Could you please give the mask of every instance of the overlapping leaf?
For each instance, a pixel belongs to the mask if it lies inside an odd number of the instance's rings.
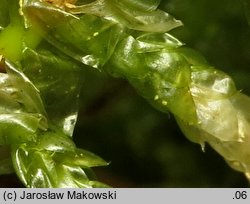
[[[75,60],[70,59],[50,46],[31,28],[25,28],[23,19],[19,14],[17,1],[13,1],[14,5],[8,6],[10,13],[7,15],[13,14],[11,21],[0,33],[0,68],[1,68],[0,79],[0,150],[3,157],[0,158],[0,174],[10,173],[15,171],[25,186],[30,187],[91,187],[95,186],[104,187],[105,185],[97,182],[90,167],[104,165],[108,165],[105,161],[91,153],[83,150],[77,149],[71,138],[76,121],[78,109],[78,100],[81,83],[81,70]],[[0,8],[8,5],[3,1]],[[19,39],[15,44],[9,41]],[[0,16],[3,23],[5,16]]]
[[[183,131],[191,140],[202,145],[206,142],[222,155],[231,166],[249,176],[250,172],[249,149],[250,131],[249,108],[249,98],[236,90],[232,80],[229,76],[210,67],[204,59],[193,51],[181,47],[182,43],[170,35],[164,33],[182,24],[166,13],[157,9],[159,1],[155,0],[146,1],[138,0],[97,0],[90,3],[81,0],[75,5],[63,2],[56,3],[43,0],[20,0],[20,11],[16,0],[11,0],[12,4],[7,4],[7,1],[1,1],[0,6],[0,57],[5,59],[4,68],[8,73],[0,73],[0,114],[0,141],[2,145],[11,145],[11,154],[15,170],[24,184],[30,187],[84,187],[103,186],[92,178],[90,167],[108,164],[92,153],[77,149],[71,139],[77,116],[77,103],[81,78],[80,63],[96,68],[100,68],[106,65],[103,69],[115,76],[125,77],[138,91],[145,98],[157,108],[164,112],[171,111],[175,116]],[[2,173],[11,172],[9,155],[1,160],[3,165]]]

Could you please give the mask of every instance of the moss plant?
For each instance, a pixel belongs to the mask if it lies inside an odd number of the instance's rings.
[[[5,157],[0,160],[0,174],[15,172],[26,187],[107,187],[96,180],[91,168],[109,164],[94,154],[76,147],[72,140],[73,129],[77,120],[80,87],[82,83],[82,75],[85,68],[94,68],[107,73],[115,77],[125,78],[152,106],[163,112],[171,112],[174,116],[181,129],[188,139],[199,144],[204,148],[205,144],[212,146],[227,162],[233,168],[242,172],[250,179],[250,98],[237,90],[232,79],[225,73],[213,67],[197,52],[187,47],[167,32],[183,24],[167,13],[158,9],[159,0],[100,0],[92,1],[78,0],[1,0],[0,7],[0,127],[0,140],[1,148],[5,153]]]

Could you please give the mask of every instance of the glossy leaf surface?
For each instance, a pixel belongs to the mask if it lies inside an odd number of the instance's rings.
[[[240,93],[235,87],[232,79],[226,74],[210,66],[203,57],[192,50],[185,48],[181,42],[166,32],[182,24],[165,12],[158,9],[159,0],[142,1],[116,0],[80,1],[74,5],[66,1],[24,0],[18,2],[13,0],[11,6],[2,1],[0,8],[2,12],[0,16],[0,56],[3,63],[1,69],[0,80],[1,113],[0,120],[0,141],[2,145],[10,145],[13,164],[14,168],[22,182],[29,187],[88,187],[105,186],[95,181],[89,168],[108,164],[93,153],[77,149],[71,138],[77,118],[77,107],[82,77],[82,71],[88,66],[102,70],[114,76],[126,78],[143,97],[147,99],[152,105],[163,112],[171,112],[177,120],[182,130],[190,140],[203,145],[209,143],[234,168],[244,173],[249,178],[250,171],[249,148],[249,97]],[[10,157],[2,159],[3,165],[2,173],[8,173],[12,169],[8,167]]]
[[[107,165],[105,161],[93,154],[77,148],[71,138],[77,117],[78,107],[78,100],[81,84],[81,70],[75,60],[69,58],[47,44],[33,27],[26,28],[24,24],[26,20],[19,13],[17,1],[13,1],[13,5],[9,7],[9,11],[8,15],[11,15],[11,22],[0,34],[0,66],[1,70],[0,77],[0,150],[2,154],[7,155],[0,159],[1,167],[0,174],[7,174],[15,171],[24,185],[28,187],[79,187],[106,186],[95,180],[94,175],[90,167],[94,166]],[[3,0],[0,8],[7,6]],[[5,16],[0,16],[3,21]]]

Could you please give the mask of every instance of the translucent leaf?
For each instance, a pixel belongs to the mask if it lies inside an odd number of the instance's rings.
[[[41,100],[39,92],[29,79],[12,64],[10,62],[6,61],[6,70],[9,76],[10,81],[13,85],[13,86],[17,88],[16,94],[18,99],[18,103],[22,104],[27,112],[39,113],[45,115],[46,115],[42,100]]]
[[[45,130],[47,127],[47,121],[45,117],[44,118],[45,113],[41,99],[38,93],[38,91],[30,81],[10,63],[6,61],[6,69],[7,73],[0,73],[0,138],[0,144],[10,144],[23,142],[28,141],[35,141],[35,132],[39,129]]]
[[[71,57],[87,65],[94,67],[99,67],[105,64],[113,53],[117,44],[124,32],[124,30],[119,23],[120,21],[130,28],[146,31],[164,32],[179,25],[172,17],[160,10],[143,12],[140,10],[131,12],[131,10],[126,11],[127,7],[123,2],[117,2],[114,4],[108,1],[98,1],[85,5],[79,6],[81,9],[81,13],[91,14],[93,15],[83,15],[75,16],[70,14],[71,10],[67,12],[59,8],[44,2],[38,2],[31,0],[23,2],[23,10],[25,15],[37,23],[33,25],[38,25],[46,39],[52,44],[60,50]],[[110,16],[105,19],[97,17],[95,16],[101,16],[99,7],[104,7],[105,12],[109,15],[115,12],[114,16],[118,15],[117,19],[119,19],[118,22],[114,21],[110,21]],[[175,39],[165,34],[164,40],[167,40],[178,46],[179,42]],[[131,13],[137,17],[131,16]],[[94,12],[99,12],[98,15]],[[119,17],[120,15],[124,15],[125,16]],[[154,45],[151,42],[151,47]],[[164,28],[164,31],[160,30]]]
[[[50,174],[54,174],[54,177],[56,177],[55,171],[53,171],[54,165],[53,161],[51,160],[50,159],[50,155],[45,153],[45,152],[36,151],[35,149],[31,149],[26,145],[21,145],[21,146],[13,148],[12,151],[12,159],[14,163],[15,170],[20,179],[23,183],[25,186],[30,187],[53,187],[53,184],[50,177]]]
[[[207,65],[209,66],[207,61],[198,51],[185,47],[179,47],[177,50],[177,52],[185,58],[190,65],[195,66]]]
[[[30,2],[24,5],[24,10],[30,18],[38,24],[46,40],[61,51],[67,55],[87,65],[97,68],[105,64],[112,54],[118,41],[123,31],[116,23],[94,16],[88,15],[77,17],[43,2],[29,1]]]
[[[60,152],[63,153],[70,152],[74,152],[76,148],[75,144],[73,142],[70,137],[67,136],[62,133],[59,132],[61,131],[54,132],[46,131],[48,132],[43,132],[39,135],[39,139],[37,143],[36,144],[36,148],[42,151]]]
[[[208,69],[204,67],[193,67],[192,78],[192,82],[190,86],[190,90],[192,94],[196,109],[197,114],[201,129],[214,136],[224,141],[238,141],[242,138],[238,133],[238,122],[237,113],[234,107],[231,102],[229,97],[236,93],[236,89],[233,82],[231,78],[222,72],[212,69]],[[226,117],[229,120],[225,120]]]
[[[177,39],[167,33],[162,34],[160,33],[147,33],[138,37],[137,39],[139,42],[140,47],[141,45],[141,49],[145,48],[149,48],[148,52],[149,51],[160,51],[160,49],[166,48],[170,49],[179,47],[183,45],[184,44]],[[144,50],[146,51],[148,50]]]
[[[151,11],[156,10],[160,3],[160,0],[146,0],[148,1],[142,0],[121,0],[118,2],[121,2],[127,6],[125,7],[130,7],[135,9],[147,11]]]
[[[88,167],[81,168],[77,163],[68,161],[68,147],[65,148],[65,144],[63,143],[59,149],[60,141],[56,147],[62,152],[58,160],[57,154],[58,156],[57,150],[49,148],[41,149],[41,145],[42,141],[38,141],[38,143],[30,143],[27,145],[22,145],[18,147],[13,148],[12,153],[12,158],[14,162],[14,166],[17,173],[22,182],[28,187],[39,188],[44,188],[42,187],[51,188],[86,188],[92,187],[97,184],[95,182],[91,183],[92,179],[89,176],[89,172],[93,172]],[[78,157],[78,153],[72,153],[72,158]],[[53,142],[50,145],[52,148]],[[92,156],[92,162],[93,160],[93,154]],[[95,161],[97,158],[95,156]],[[63,152],[66,154],[62,154]],[[44,140],[44,138],[41,139]]]
[[[108,165],[108,163],[98,156],[92,153],[82,149],[77,149],[76,152],[69,152],[62,154],[58,153],[54,155],[55,160],[57,160],[61,161],[66,164],[75,165],[83,167],[91,167],[104,166]]]
[[[72,136],[77,117],[78,105],[78,101],[80,89],[82,82],[81,70],[80,70],[78,65],[72,62],[66,58],[62,56],[57,56],[52,52],[47,50],[51,47],[47,45],[39,50],[35,51],[28,48],[24,50],[22,63],[23,71],[33,82],[39,91],[44,102],[51,128],[54,126],[62,128],[65,134]]]
[[[132,1],[128,0],[120,1],[115,0],[109,1],[102,0],[98,0],[91,3],[78,6],[67,9],[70,13],[79,14],[90,14],[107,18],[117,22],[131,29],[150,32],[166,32],[174,28],[183,25],[180,21],[176,20],[171,16],[165,12],[160,10],[156,10],[159,1]]]
[[[129,77],[133,78],[134,77],[139,78],[143,78],[146,74],[147,68],[145,65],[145,61],[146,57],[144,53],[140,54],[139,55],[137,51],[138,45],[138,41],[134,38],[132,36],[128,36],[128,37],[123,39],[118,45],[116,49],[116,51],[113,55],[111,59],[112,66],[109,65],[105,66],[105,70],[110,73],[115,73],[116,76]]]
[[[189,90],[189,86],[191,78],[191,74],[190,67],[185,57],[176,52],[175,49],[182,45],[179,41],[167,34],[144,34],[136,38],[129,36],[119,43],[114,54],[111,59],[112,66],[108,65],[104,69],[116,76],[121,76],[128,79],[130,82],[142,96],[146,98],[154,107],[164,112],[170,111],[183,120],[194,124],[197,120],[197,117],[193,100]]]

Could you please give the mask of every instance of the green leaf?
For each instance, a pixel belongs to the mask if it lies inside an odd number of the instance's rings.
[[[37,113],[41,114],[46,115],[42,100],[41,100],[39,91],[25,75],[16,68],[13,64],[8,61],[6,61],[6,69],[7,73],[9,76],[10,83],[12,83],[14,87],[18,88],[17,89],[15,93],[17,96],[17,102],[23,105],[23,108],[28,112],[33,113]]]
[[[184,44],[171,35],[167,33],[145,33],[136,38],[137,39],[139,43],[139,47],[142,51],[143,52],[160,51],[160,50],[165,48],[169,49],[173,48],[177,48],[183,45]]]
[[[44,133],[45,135],[39,137],[38,143],[29,143],[18,146],[12,148],[12,158],[16,172],[21,180],[27,187],[38,188],[44,188],[42,187],[51,188],[81,188],[92,187],[97,184],[95,182],[91,183],[92,179],[89,177],[89,173],[93,174],[91,169],[87,168],[85,165],[86,164],[90,166],[99,165],[102,160],[98,157],[84,151],[80,151],[74,152],[74,146],[72,142],[68,139],[66,135],[64,137],[58,138],[58,133]],[[84,164],[84,167],[84,168],[79,167]],[[68,158],[70,154],[71,158]]]
[[[41,129],[45,130],[47,127],[47,121],[45,117],[45,113],[43,105],[37,89],[33,85],[26,76],[25,76],[19,71],[10,63],[6,61],[5,70],[6,68],[7,73],[0,73],[0,144],[11,144],[24,142],[28,141],[32,141],[36,140],[35,133],[37,129]]]
[[[51,174],[53,174],[55,179],[56,175],[54,170],[53,172],[54,165],[53,161],[49,158],[51,157],[48,153],[41,151],[37,151],[34,149],[30,149],[29,144],[22,144],[24,145],[13,147],[12,150],[12,158],[14,165],[15,170],[20,179],[26,187],[53,187],[53,183],[51,183],[50,173]]]
[[[203,57],[190,49],[182,48],[182,43],[170,35],[165,33],[182,24],[167,13],[157,9],[159,0],[112,0],[80,1],[75,5],[70,6],[64,2],[62,6],[40,0],[10,0],[7,6],[7,1],[2,1],[0,8],[0,57],[6,58],[6,73],[0,74],[0,144],[10,145],[12,150],[12,158],[15,170],[24,184],[29,187],[85,187],[102,186],[93,177],[90,167],[108,165],[105,161],[93,154],[76,148],[71,139],[77,116],[77,101],[79,97],[81,74],[78,63],[100,68],[106,64],[104,70],[115,76],[125,77],[136,89],[139,93],[158,109],[164,112],[170,111],[177,119],[183,131],[188,138],[203,145],[206,142],[219,152],[232,167],[243,172],[249,177],[250,172],[249,157],[249,134],[250,130],[249,107],[249,98],[239,93],[236,89],[232,79],[227,75],[210,67]],[[2,172],[9,172],[9,163],[8,157],[3,162]],[[250,6],[246,1],[246,10]],[[19,14],[18,2],[21,8]],[[32,32],[36,29],[39,34]]]
[[[39,91],[44,103],[48,117],[49,123],[51,128],[53,129],[53,126],[63,129],[64,133],[68,135],[72,136],[74,127],[76,122],[78,109],[78,102],[80,90],[83,81],[82,76],[81,70],[78,65],[62,55],[58,56],[54,53],[52,48],[45,43],[41,49],[37,49],[37,51],[27,48],[23,51],[23,59],[21,63],[23,68],[23,71],[30,79],[35,85]]]
[[[124,0],[107,0],[109,1],[101,0],[97,0],[91,3],[81,5],[71,8],[67,8],[68,12],[75,14],[90,14],[107,18],[107,19],[111,19],[116,22],[130,29],[149,32],[166,32],[183,24],[180,21],[176,20],[171,16],[165,12],[160,10],[156,9],[159,3],[159,1],[152,0],[148,1],[136,0],[138,1]]]
[[[73,9],[80,9],[79,13],[86,14],[84,15],[71,15],[75,12],[71,9],[65,11],[48,3],[42,2],[37,2],[33,0],[28,0],[23,3],[23,11],[27,19],[32,19],[34,25],[38,25],[46,40],[61,51],[71,57],[87,65],[94,67],[99,67],[104,65],[112,55],[117,44],[125,32],[124,25],[131,29],[136,29],[144,31],[164,32],[180,25],[180,22],[176,21],[170,16],[162,11],[158,10],[154,11],[149,11],[148,9],[155,5],[155,1],[151,2],[145,11],[129,9],[126,4],[131,1],[122,2],[102,1],[96,1],[87,5],[78,6]],[[169,42],[175,38],[165,35],[165,40],[169,39]],[[109,16],[108,18],[101,18],[96,16],[101,16],[105,15]],[[99,13],[102,8],[104,9],[104,14]],[[114,20],[110,20],[110,15],[114,16]]]
[[[70,152],[75,152],[76,148],[76,147],[71,138],[64,134],[59,131],[45,131],[47,132],[42,132],[38,135],[39,139],[35,145],[35,148],[38,150],[43,151],[47,151],[63,153]]]
[[[107,166],[108,164],[108,163],[98,156],[88,151],[81,149],[77,149],[76,152],[57,153],[55,154],[54,158],[56,161],[60,161],[66,164],[74,165],[83,167],[92,167],[103,166]]]
[[[92,171],[89,167],[107,165],[105,161],[95,155],[83,150],[77,150],[75,145],[69,136],[71,136],[73,131],[77,114],[77,102],[81,85],[80,78],[80,70],[77,64],[70,61],[62,55],[56,57],[54,53],[45,50],[49,46],[45,43],[41,49],[37,52],[29,48],[25,48],[23,59],[21,63],[22,67],[17,70],[17,66],[6,60],[3,65],[7,73],[0,73],[0,113],[0,144],[10,145],[12,150],[12,159],[15,171],[25,186],[30,187],[91,187],[99,183],[94,181],[89,176]],[[1,160],[1,174],[13,172],[12,160],[8,157]],[[56,159],[56,155],[60,155],[60,159]],[[64,107],[72,107],[67,109]],[[45,112],[45,108],[48,113]],[[60,99],[65,98],[65,100]]]
[[[112,54],[118,41],[123,33],[123,29],[113,21],[108,20],[94,16],[88,15],[77,17],[44,2],[39,2],[30,0],[26,3],[23,6],[24,13],[34,22],[38,24],[46,40],[62,52],[74,59],[84,64],[97,68],[105,64]]]
[[[118,2],[121,2],[126,5],[126,7],[130,8],[130,7],[138,10],[149,11],[151,11],[156,10],[159,5],[161,0],[146,0],[148,1],[142,0],[121,0]]]
[[[197,118],[194,103],[191,95],[189,91],[189,86],[191,78],[191,73],[190,66],[186,58],[178,52],[179,48],[183,44],[168,34],[143,34],[136,38],[129,36],[119,43],[114,54],[111,59],[111,66],[109,63],[104,69],[115,76],[121,76],[128,79],[131,84],[135,87],[137,91],[151,103],[156,108],[164,112],[170,111],[183,120],[192,123],[197,123]]]
[[[194,50],[190,48],[184,47],[179,47],[177,51],[180,54],[185,58],[190,65],[198,66],[202,66],[207,65],[209,66],[207,61],[199,52]]]
[[[179,47],[183,44],[179,40],[166,33],[162,34],[156,33],[143,33],[136,37],[132,36],[128,36],[121,41],[119,43],[116,48],[116,51],[111,58],[111,62],[114,66],[106,65],[105,70],[116,75],[124,77],[135,78],[143,79],[147,75],[150,68],[149,67],[157,66],[157,64],[153,64],[156,58],[164,58],[160,56],[163,49],[171,50]],[[165,65],[159,61],[158,64],[163,66]]]

